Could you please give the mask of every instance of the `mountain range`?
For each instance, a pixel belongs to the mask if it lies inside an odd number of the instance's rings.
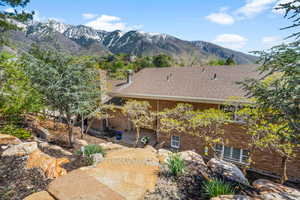
[[[118,30],[110,32],[100,30],[96,30],[90,27],[82,25],[71,25],[52,20],[45,22],[35,22],[28,25],[21,31],[14,31],[10,33],[10,39],[17,50],[25,51],[29,49],[32,43],[35,43],[41,46],[51,47],[76,55],[90,55],[101,56],[109,54],[113,54],[124,53],[139,56],[151,56],[163,53],[171,56],[179,63],[183,65],[195,65],[204,64],[211,59],[226,59],[232,55],[237,64],[245,64],[254,63],[258,59],[254,56],[222,47],[209,42],[201,41],[186,41],[167,34],[152,33],[148,33],[141,31],[133,31],[123,32]]]

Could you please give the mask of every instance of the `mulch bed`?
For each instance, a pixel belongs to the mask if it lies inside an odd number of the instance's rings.
[[[160,199],[169,200],[203,200],[208,198],[203,197],[201,189],[204,181],[201,176],[191,173],[188,168],[187,171],[182,175],[178,177],[175,177],[171,175],[167,172],[167,170],[166,166],[161,166],[161,170],[160,170],[158,182],[157,184],[154,192],[148,192],[145,197],[144,199],[147,200],[162,200]]]
[[[28,156],[18,157],[1,157],[3,150],[0,144],[0,200],[20,200],[24,198],[33,193],[41,191],[46,190],[48,184],[53,180],[46,178],[42,170],[37,168],[31,169],[26,169],[26,163]],[[59,151],[45,148],[39,150],[53,157],[59,158],[66,157],[71,161],[61,166],[69,172],[76,169],[89,165],[88,161],[84,158],[76,154],[76,149],[70,149],[66,148],[64,149],[73,153],[73,156],[65,156]],[[88,143],[93,140],[99,143],[104,141],[91,136],[88,136],[84,139],[88,138]]]
[[[46,189],[47,185],[52,181],[46,178],[43,172],[39,169],[27,169],[25,168],[27,157],[1,157],[0,162],[0,200],[20,200],[33,193],[41,191]]]
[[[62,158],[64,157],[69,159],[70,161],[71,162],[62,165],[62,167],[68,171],[69,172],[76,169],[83,167],[88,166],[90,165],[88,161],[83,157],[79,155],[78,156],[74,150],[75,149],[66,149],[65,147],[65,150],[67,150],[74,153],[73,154],[72,156],[66,156],[60,152],[61,151],[45,148],[44,148],[40,150],[44,151],[43,152],[53,157],[58,158]]]
[[[175,177],[170,174],[166,165],[160,165],[160,171],[157,184],[154,192],[148,192],[145,197],[145,200],[158,200],[162,199],[167,200],[206,200],[211,199],[206,196],[203,190],[203,184],[205,183],[205,179],[191,167],[187,167],[186,171],[180,177]],[[258,195],[254,188],[243,185],[238,184],[237,182],[231,181],[219,175],[215,174],[211,174],[212,178],[216,178],[220,180],[224,180],[225,182],[230,184],[236,191],[236,195]]]
[[[71,159],[69,160],[72,160],[68,163],[62,165],[62,167],[68,171],[69,172],[82,167],[89,166],[90,164],[87,159],[81,156],[76,155]]]

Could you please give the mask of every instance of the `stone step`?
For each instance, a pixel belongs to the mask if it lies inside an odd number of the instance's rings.
[[[64,176],[58,178],[49,184],[48,188],[48,192],[58,200],[103,200],[107,199],[112,200],[124,200],[125,198],[120,195],[116,192],[110,189],[110,188],[103,184],[93,177],[89,175],[84,171],[79,169],[72,172]]]

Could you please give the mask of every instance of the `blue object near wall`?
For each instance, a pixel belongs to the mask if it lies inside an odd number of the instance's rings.
[[[122,140],[123,131],[122,133],[122,131],[116,131],[116,140]]]

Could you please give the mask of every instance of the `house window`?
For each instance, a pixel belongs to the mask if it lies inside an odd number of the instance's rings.
[[[216,147],[216,156],[220,157],[222,159],[227,161],[240,163],[244,164],[248,164],[249,156],[249,152],[250,151],[237,148],[225,146],[223,145],[217,144]]]
[[[180,136],[172,136],[171,139],[171,147],[176,148],[180,148]]]
[[[225,113],[229,113],[229,114],[231,118],[231,120],[238,122],[244,122],[244,121],[238,114],[237,116],[237,111],[243,108],[242,106],[226,105],[220,105],[220,109],[224,111]]]

